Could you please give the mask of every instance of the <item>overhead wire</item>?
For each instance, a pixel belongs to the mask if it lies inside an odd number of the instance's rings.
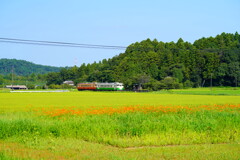
[[[113,49],[120,50],[124,50],[128,47],[122,46],[103,45],[88,44],[74,43],[64,42],[52,41],[48,41],[30,40],[24,39],[6,38],[0,37],[0,42],[5,43],[15,43],[20,44],[37,45],[53,46],[68,47],[72,47],[87,48],[104,49]]]
[[[24,39],[8,38],[0,37],[0,43],[12,43],[19,44],[36,45],[52,46],[65,47],[72,47],[85,48],[100,49],[104,49],[121,50],[125,50],[129,47],[122,46],[104,45],[89,44],[75,43],[66,42],[52,41],[48,41],[32,40]],[[196,49],[194,50],[205,51],[213,52],[220,51],[224,51],[228,50],[228,51],[232,50],[236,51],[235,50],[239,51],[239,49],[220,48],[206,48],[204,49]],[[190,49],[172,49],[175,50],[192,50]],[[137,49],[133,49],[139,51],[140,51],[143,49],[141,48]],[[131,48],[130,46],[129,48]],[[145,49],[147,49],[146,47]]]

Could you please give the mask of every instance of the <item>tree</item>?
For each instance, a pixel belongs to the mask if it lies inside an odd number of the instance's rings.
[[[183,84],[184,88],[192,88],[194,84],[192,84],[194,83],[189,80],[186,80]]]
[[[160,80],[160,88],[163,89],[175,89],[182,88],[182,84],[178,82],[177,81],[175,78],[168,76],[169,77],[165,77],[161,82]]]
[[[63,79],[61,79],[60,74],[61,73],[57,73],[54,72],[50,73],[49,73],[46,78],[47,82],[47,85],[54,84],[59,84],[60,85],[63,81]]]
[[[35,89],[35,85],[33,84],[27,84],[27,88],[30,89]]]
[[[2,75],[0,75],[0,84],[1,86],[4,82],[4,79]]]
[[[232,83],[231,82],[232,86],[236,86],[237,88],[238,84],[238,83],[240,75],[240,63],[238,62],[234,62],[230,63],[228,67],[229,71],[228,70],[229,76],[229,77]]]
[[[219,61],[220,61],[218,56],[217,53],[213,52],[207,52],[204,54],[205,58],[205,63],[203,69],[203,78],[206,79],[212,80],[212,78],[214,79],[216,78],[216,74],[215,73],[217,67],[218,69],[219,65]],[[210,87],[210,84],[209,85]]]
[[[148,83],[151,79],[151,77],[145,74],[139,74],[135,76],[133,80],[133,82],[137,87],[138,90],[141,90],[145,83]]]
[[[150,63],[149,70],[148,72],[151,74],[149,75],[155,79],[158,79],[159,77],[159,70],[157,65],[153,63],[151,65]]]
[[[161,83],[158,81],[154,79],[151,79],[150,81],[144,84],[144,88],[147,88],[145,89],[156,91],[160,89],[160,87]]]

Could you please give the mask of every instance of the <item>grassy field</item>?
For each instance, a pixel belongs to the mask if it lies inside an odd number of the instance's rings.
[[[25,109],[30,107],[39,108],[43,107],[46,108],[58,108],[69,107],[73,106],[83,108],[87,108],[91,106],[98,107],[102,107],[106,106],[111,107],[135,105],[184,105],[219,104],[240,104],[239,96],[233,95],[227,95],[229,96],[221,95],[217,96],[207,95],[198,95],[200,96],[192,95],[176,94],[162,93],[159,96],[158,92],[143,93],[123,92],[87,92],[78,92],[56,93],[0,93],[1,99],[0,103],[1,105],[1,111],[9,111],[20,110]],[[240,90],[237,91],[240,92]]]
[[[208,88],[198,88],[182,89],[178,89],[174,90],[174,89],[166,91],[166,90],[157,91],[154,93],[164,94],[168,93],[169,94],[180,94],[197,95],[235,95],[239,96],[240,94],[240,88],[238,87],[216,87],[210,88],[206,87]]]
[[[75,92],[53,93],[0,93],[0,159],[240,159],[240,149],[240,96],[233,90],[226,89],[227,95],[207,94],[213,91],[191,90],[174,90],[170,93],[166,92],[135,93],[127,92]],[[198,92],[205,92],[204,95],[198,95]]]

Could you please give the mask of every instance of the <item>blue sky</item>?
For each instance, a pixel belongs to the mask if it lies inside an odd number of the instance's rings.
[[[176,42],[180,37],[192,43],[196,40],[203,37],[215,36],[223,32],[230,33],[240,32],[240,0],[147,0],[120,0],[122,1],[98,0],[84,1],[78,0],[0,0],[0,37],[39,40],[67,42],[91,44],[127,46],[132,43],[139,42],[148,38],[152,39],[156,38],[159,41],[168,42],[172,41]],[[21,59],[33,62],[39,64],[55,66],[71,66],[75,65],[79,66],[83,63],[88,63],[97,62],[105,58],[110,58],[124,51],[114,50],[74,48],[30,45],[4,43],[0,43],[0,58],[10,58]]]

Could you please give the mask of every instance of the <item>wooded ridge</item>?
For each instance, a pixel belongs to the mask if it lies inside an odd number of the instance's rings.
[[[43,74],[51,72],[59,72],[61,68],[59,67],[48,66],[35,64],[34,63],[23,60],[10,59],[2,58],[4,59],[0,59],[0,74],[4,75],[11,74],[14,72],[14,74],[21,76],[25,76],[29,75],[33,73],[37,75],[38,74]]]
[[[191,87],[208,86],[212,85],[217,86],[238,86],[240,78],[240,35],[236,32],[235,34],[223,33],[214,37],[203,38],[196,40],[193,44],[186,42],[181,38],[176,42],[169,42],[165,43],[160,41],[149,39],[134,43],[128,46],[125,52],[114,57],[90,64],[83,64],[79,67],[75,66],[69,69],[63,68],[60,72],[54,73],[49,73],[47,76],[47,84],[60,84],[66,80],[72,80],[76,83],[81,82],[91,82],[95,81],[100,82],[120,82],[124,83],[125,87],[130,89],[135,85],[141,84],[145,89],[157,90],[164,88],[172,88]]]

